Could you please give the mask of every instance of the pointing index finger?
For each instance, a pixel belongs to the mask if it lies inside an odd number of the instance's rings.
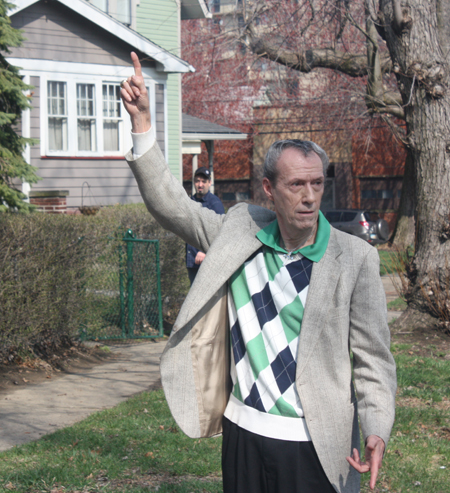
[[[142,71],[140,62],[138,57],[136,53],[135,52],[131,52],[131,57],[133,64],[136,77],[137,76],[142,77]]]

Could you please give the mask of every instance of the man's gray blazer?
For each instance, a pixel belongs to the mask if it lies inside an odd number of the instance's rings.
[[[387,443],[393,423],[396,385],[395,366],[390,350],[390,336],[387,324],[385,293],[379,275],[378,251],[361,240],[331,228],[329,244],[323,258],[314,265],[303,318],[297,361],[296,384],[313,444],[328,478],[338,492],[359,492],[360,476],[345,460],[359,444],[358,414],[364,439],[372,434],[379,436]],[[158,147],[155,143],[148,152],[135,161],[130,153],[126,156],[148,210],[163,227],[175,233],[188,243],[207,253],[194,283],[181,309],[161,360],[162,383],[171,412],[182,430],[191,437],[210,436],[221,432],[222,417],[230,393],[229,360],[229,333],[227,309],[227,280],[261,245],[255,234],[276,218],[272,211],[243,203],[231,208],[226,215],[219,215],[190,200],[177,180],[172,176]]]

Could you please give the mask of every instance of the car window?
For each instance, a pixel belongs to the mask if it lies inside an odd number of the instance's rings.
[[[325,213],[325,215],[326,219],[330,222],[339,222],[340,220],[341,212],[335,211],[329,211]]]
[[[343,212],[341,221],[344,222],[349,222],[353,221],[356,217],[357,213],[355,212]]]
[[[370,221],[372,220],[371,218],[371,214],[368,212],[364,212],[363,215],[366,221]]]

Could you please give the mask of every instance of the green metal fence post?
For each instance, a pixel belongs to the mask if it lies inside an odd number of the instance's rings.
[[[159,241],[157,241],[155,246],[156,254],[156,259],[157,281],[157,292],[158,300],[159,322],[159,334],[162,338],[163,334],[163,323],[162,310],[161,283],[160,260],[159,245]]]
[[[118,244],[119,254],[119,311],[119,326],[121,330],[122,337],[125,338],[126,334],[125,313],[125,303],[124,280],[124,275],[123,254],[122,249],[123,247],[122,242]]]
[[[127,295],[128,320],[127,335],[132,336],[134,332],[134,295],[133,262],[133,251],[134,241],[127,241]],[[134,239],[133,231],[130,228],[125,235],[125,239]]]

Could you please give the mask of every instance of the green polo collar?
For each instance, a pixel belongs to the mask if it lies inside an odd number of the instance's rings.
[[[330,224],[320,210],[319,212],[318,227],[315,243],[292,252],[293,254],[300,253],[313,262],[319,262],[323,256],[328,245],[330,234]],[[288,252],[279,246],[280,233],[277,219],[257,233],[257,238],[265,245],[280,253],[286,254]]]

